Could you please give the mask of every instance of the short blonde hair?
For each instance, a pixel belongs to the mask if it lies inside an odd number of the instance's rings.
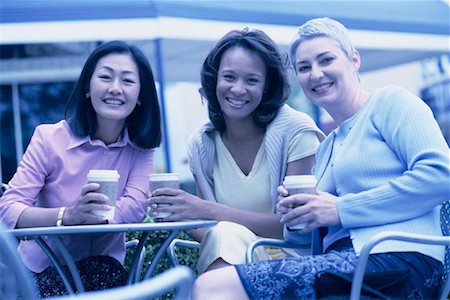
[[[292,43],[290,49],[290,56],[291,62],[295,67],[295,54],[299,45],[304,41],[310,39],[318,37],[327,37],[335,41],[338,46],[342,49],[349,59],[351,59],[356,49],[355,49],[351,40],[350,35],[348,29],[344,25],[337,21],[333,19],[326,17],[321,18],[315,18],[308,21],[299,27],[296,35]]]

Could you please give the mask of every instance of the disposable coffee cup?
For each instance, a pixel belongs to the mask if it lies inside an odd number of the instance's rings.
[[[311,175],[294,175],[290,176],[286,176],[283,182],[283,186],[288,190],[289,195],[292,195],[301,193],[312,194],[316,194],[316,186],[317,182],[315,176]],[[290,229],[297,230],[305,228],[307,224],[305,223],[301,223],[288,228]]]
[[[149,187],[150,193],[157,189],[162,188],[172,188],[179,189],[180,185],[179,175],[175,173],[154,173],[149,175]],[[168,212],[160,212],[153,217],[158,219],[167,217],[172,214]],[[166,206],[170,206],[170,204],[161,203],[156,205],[160,208]],[[150,207],[147,212],[150,213],[151,209]]]
[[[115,205],[117,197],[118,183],[120,176],[117,170],[109,170],[93,169],[88,172],[87,178],[89,183],[97,183],[101,186],[94,192],[105,194],[108,198],[107,204],[111,209],[107,211],[103,210],[92,210],[93,213],[99,216],[102,216],[109,220],[113,220],[115,212]]]

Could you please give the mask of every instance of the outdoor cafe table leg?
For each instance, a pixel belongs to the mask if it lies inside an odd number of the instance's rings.
[[[49,258],[59,273],[69,293],[70,294],[74,294],[74,290],[69,281],[66,273],[63,269],[61,264],[56,257],[54,253],[40,236],[34,238],[34,239],[44,252]]]
[[[127,279],[127,285],[137,282],[141,278],[137,278],[134,276],[136,272],[135,271],[137,267],[140,255],[141,252],[145,244],[145,242],[150,232],[146,231],[147,232],[142,232],[141,236],[140,236],[138,245],[137,246],[134,251],[134,253],[130,267],[129,273]]]
[[[65,260],[70,271],[73,279],[77,288],[78,293],[84,293],[85,291],[84,286],[82,282],[78,271],[74,261],[71,255],[68,251],[67,249],[60,239],[59,236],[53,236],[56,245],[60,251],[64,259]]]
[[[145,280],[149,278],[152,274],[156,268],[157,265],[161,258],[161,257],[166,251],[170,243],[173,241],[180,231],[181,230],[173,230],[170,234],[169,236],[160,247],[153,259],[149,267],[146,272],[144,279]]]

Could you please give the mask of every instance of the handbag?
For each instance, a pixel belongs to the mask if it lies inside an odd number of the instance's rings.
[[[392,270],[375,272],[365,272],[361,292],[361,299],[406,299],[406,286],[412,274],[410,269],[396,269]],[[353,277],[353,273],[345,273],[334,271],[326,271],[317,274],[315,282],[316,299],[349,299],[351,288]]]

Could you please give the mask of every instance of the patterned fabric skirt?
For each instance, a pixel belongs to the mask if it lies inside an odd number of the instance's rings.
[[[256,262],[251,264],[244,264],[235,266],[244,287],[250,299],[316,299],[314,285],[317,273],[325,271],[334,271],[346,273],[354,272],[357,262],[357,256],[352,248],[339,251],[334,250],[322,255],[297,257],[278,260]],[[366,271],[383,271],[393,269],[404,269],[411,268],[412,276],[408,282],[407,293],[409,299],[433,299],[437,297],[442,280],[443,268],[442,263],[430,257],[417,253],[403,253],[397,252],[371,255]]]
[[[125,285],[128,274],[120,262],[113,258],[108,256],[92,256],[76,262],[75,264],[78,270],[86,291],[90,291],[107,289]],[[40,294],[39,296],[42,298],[50,297],[60,295],[68,295],[68,292],[60,275],[55,267],[49,267],[40,273],[34,273],[35,285]],[[69,280],[76,293],[76,287],[70,275]],[[70,274],[67,266],[62,267],[67,274]]]

